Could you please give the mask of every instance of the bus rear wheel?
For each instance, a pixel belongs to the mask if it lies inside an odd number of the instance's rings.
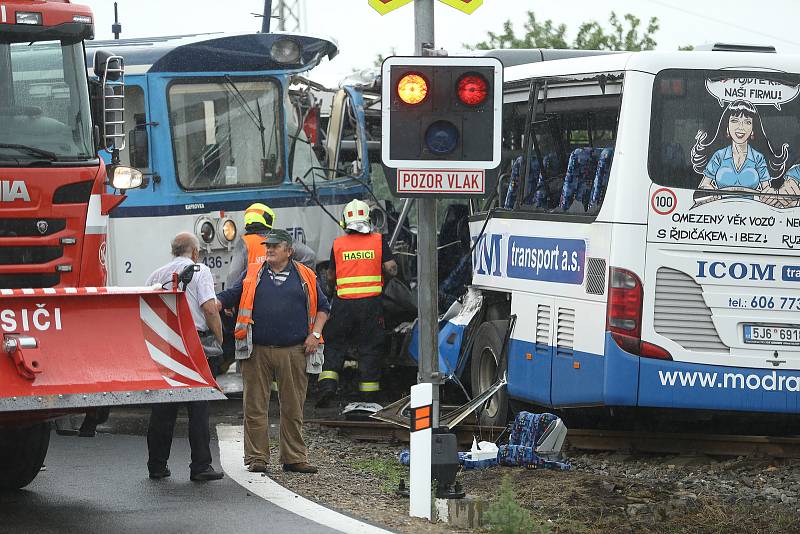
[[[50,437],[50,423],[40,423],[28,427],[10,428],[0,429],[0,490],[15,490],[26,486],[37,476],[43,464],[48,449]]]
[[[503,343],[508,327],[508,320],[496,320],[482,323],[476,333],[471,356],[471,384],[473,397],[479,395],[485,391],[507,372],[507,357],[502,351]],[[508,388],[504,387],[497,391],[478,413],[478,423],[485,426],[506,426],[509,410]]]

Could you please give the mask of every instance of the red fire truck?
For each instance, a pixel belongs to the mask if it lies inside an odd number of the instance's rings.
[[[124,199],[123,190],[144,186],[141,172],[116,164],[119,149],[124,148],[123,119],[124,86],[123,59],[97,50],[91,80],[84,63],[84,40],[94,38],[92,11],[67,0],[0,0],[0,489],[15,489],[27,485],[39,472],[49,444],[50,421],[61,416],[105,406],[224,398],[209,369],[184,296],[175,283],[163,288],[105,288],[106,227],[109,212]],[[105,165],[98,152],[112,153],[112,165]]]

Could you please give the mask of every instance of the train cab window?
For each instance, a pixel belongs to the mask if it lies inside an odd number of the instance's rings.
[[[146,129],[146,114],[144,92],[140,86],[127,84],[125,88],[125,96],[124,131],[127,137],[127,150],[120,151],[120,159],[123,165],[132,166],[142,169],[149,167]]]
[[[227,79],[221,82],[207,83],[174,83],[169,89],[170,119],[177,177],[181,186],[187,189],[209,189],[255,187],[278,185],[284,181],[282,128],[280,123],[281,91],[277,83],[269,81],[241,81]]]
[[[585,98],[549,98],[545,104],[540,100],[536,119],[532,129],[534,144],[531,150],[528,177],[523,196],[517,205],[517,195],[525,176],[521,149],[511,159],[510,185],[503,204],[507,208],[520,207],[526,210],[541,213],[544,218],[550,215],[575,215],[594,216],[599,212],[607,189],[616,138],[616,131],[621,102],[620,93],[595,95],[591,88]],[[504,138],[513,139],[521,136],[510,131],[504,133]],[[519,129],[524,126],[524,121],[515,121],[510,127]],[[521,141],[515,145],[524,146]],[[551,89],[550,93],[558,93]]]
[[[286,110],[293,110],[286,115],[287,129],[289,133],[289,170],[292,181],[299,180],[306,183],[311,183],[318,179],[324,180],[326,176],[324,165],[319,159],[321,144],[321,136],[319,118],[319,109],[315,107],[310,109],[295,105],[287,92],[285,99]]]

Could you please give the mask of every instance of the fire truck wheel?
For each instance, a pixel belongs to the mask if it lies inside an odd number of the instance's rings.
[[[41,423],[28,427],[0,429],[0,481],[0,490],[12,490],[19,489],[29,484],[38,474],[43,464],[48,449],[50,437],[50,423]]]
[[[472,392],[475,397],[485,391],[499,379],[507,371],[507,355],[501,353],[504,339],[508,326],[508,320],[496,320],[482,323],[476,333],[471,356],[471,380]],[[503,387],[496,393],[490,399],[478,413],[479,423],[486,426],[506,426],[509,409],[509,401],[507,388]]]

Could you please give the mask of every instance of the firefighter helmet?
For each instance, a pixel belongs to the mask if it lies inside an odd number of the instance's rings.
[[[272,229],[274,223],[275,217],[273,210],[265,204],[259,203],[254,203],[246,209],[244,217],[245,226],[252,224],[261,224],[270,229]]]
[[[358,231],[362,231],[363,227],[369,225],[370,218],[369,220],[370,209],[367,203],[357,199],[350,201],[344,208],[342,220],[344,228]]]

